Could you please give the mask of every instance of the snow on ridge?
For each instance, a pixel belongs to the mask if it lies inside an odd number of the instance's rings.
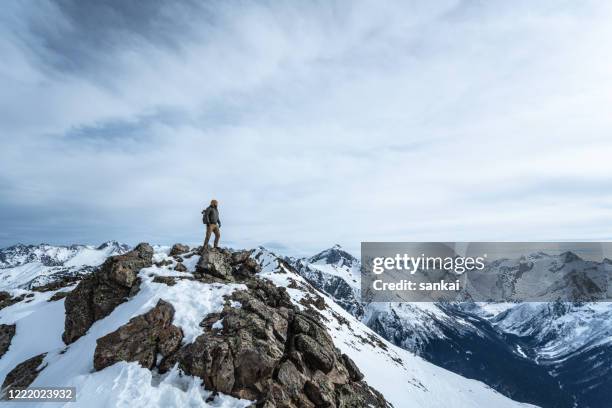
[[[17,325],[16,334],[8,351],[0,360],[0,381],[18,364],[27,359],[45,352],[48,353],[43,362],[44,368],[31,386],[72,386],[77,388],[77,400],[69,406],[82,407],[129,406],[141,407],[156,406],[184,406],[241,408],[249,406],[252,402],[220,394],[213,402],[207,404],[206,399],[213,394],[203,388],[201,379],[179,374],[176,367],[168,373],[160,375],[133,363],[121,362],[97,372],[93,368],[93,356],[96,346],[96,340],[126,324],[129,320],[150,310],[162,299],[172,304],[175,310],[173,324],[181,328],[184,335],[183,344],[190,343],[204,331],[199,324],[207,314],[220,312],[225,302],[225,297],[234,291],[248,289],[244,284],[204,283],[187,279],[179,279],[171,286],[153,281],[156,276],[192,277],[190,273],[180,273],[168,268],[153,267],[141,269],[139,276],[142,280],[139,292],[126,302],[117,306],[110,315],[94,323],[86,334],[67,347],[61,339],[65,320],[64,300],[47,302],[55,292],[34,293],[31,303],[21,302],[0,310],[0,323]],[[193,256],[195,263],[200,256]]]

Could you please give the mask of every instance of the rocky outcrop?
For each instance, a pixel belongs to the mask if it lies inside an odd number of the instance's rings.
[[[225,249],[209,249],[203,251],[199,260],[196,266],[196,273],[205,278],[213,277],[223,281],[237,281],[251,277],[256,273],[260,272],[261,268],[257,261],[250,257],[252,251],[243,251],[231,252]]]
[[[82,276],[78,275],[67,275],[63,276],[59,276],[56,280],[39,286],[35,286],[31,287],[31,291],[41,292],[45,292],[57,290],[74,284],[78,281],[82,279]]]
[[[182,330],[172,324],[175,310],[173,306],[163,300],[159,300],[156,306],[148,312],[132,319],[126,324],[115,331],[97,340],[97,344],[94,354],[94,369],[100,370],[119,361],[136,361],[145,368],[151,369],[156,365],[158,353],[164,358],[176,351],[180,346],[183,336]]]
[[[114,310],[116,306],[124,302],[139,290],[140,281],[137,274],[141,269],[152,265],[153,248],[149,244],[141,243],[133,250],[124,254],[108,258],[97,271],[83,279],[71,293],[66,297],[65,304],[66,315],[65,322],[65,328],[62,338],[66,344],[70,344],[86,333],[94,322],[107,316]]]
[[[287,338],[289,313],[291,305],[286,293],[277,292],[273,286],[259,281],[249,283],[256,296],[247,291],[239,291],[231,299],[241,304],[240,308],[226,307],[222,314],[209,315],[201,324],[205,327],[206,333],[179,351],[178,355],[170,359],[162,366],[162,370],[170,368],[176,361],[186,373],[202,377],[207,388],[248,399],[255,399],[268,388],[268,383],[276,367],[284,355],[284,342]],[[223,329],[219,330],[213,327],[221,318]]]
[[[169,259],[164,259],[160,261],[155,263],[155,266],[162,268],[162,267],[169,266],[173,264],[173,261]]]
[[[14,324],[9,325],[5,324],[0,324],[0,358],[4,355],[10,346],[13,337],[14,337],[16,330],[16,325]]]
[[[220,279],[232,281],[233,280],[231,262],[231,254],[229,251],[221,249],[210,249],[202,252],[202,254],[196,266],[196,272],[209,275]]]
[[[31,298],[35,295],[31,293],[24,293],[20,295],[13,297],[12,297],[10,293],[5,291],[0,291],[0,310],[6,307],[10,306],[23,300],[27,298]]]
[[[12,297],[10,293],[5,291],[0,291],[0,310],[12,304],[11,299],[12,301]]]
[[[301,311],[293,305],[285,289],[277,287],[270,282],[257,278],[252,274],[259,269],[251,265],[249,254],[210,250],[204,253],[198,265],[199,279],[209,277],[231,281],[238,281],[247,285],[248,290],[234,292],[228,299],[222,312],[209,315],[199,324],[204,328],[204,333],[191,343],[164,359],[159,368],[160,372],[168,371],[177,363],[183,372],[202,378],[207,389],[255,401],[257,407],[311,408],[318,407],[389,407],[383,396],[362,381],[363,376],[352,360],[339,352],[317,314],[309,311]]]
[[[178,243],[173,245],[169,253],[169,257],[170,255],[171,257],[181,255],[185,253],[189,252],[190,249],[189,246],[182,244]]]
[[[16,387],[27,387],[35,380],[39,373],[44,367],[40,367],[47,353],[43,353],[27,360],[19,364],[7,374],[2,385],[3,393],[9,388]]]

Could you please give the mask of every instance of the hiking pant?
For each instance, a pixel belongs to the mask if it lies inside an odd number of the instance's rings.
[[[204,243],[204,247],[207,248],[210,239],[211,233],[214,233],[215,237],[214,243],[214,247],[217,248],[219,243],[220,237],[220,230],[217,224],[207,224],[206,229],[206,234]]]

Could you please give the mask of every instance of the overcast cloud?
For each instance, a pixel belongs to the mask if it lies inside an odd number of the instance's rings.
[[[132,244],[142,241],[164,244],[180,241],[196,243],[203,238],[200,211],[213,196],[220,201],[224,243],[240,248],[264,244],[284,252],[310,253],[337,243],[357,251],[360,241],[559,240],[612,240],[612,3],[605,1],[519,1],[174,2],[76,1],[4,2],[0,14],[0,247],[17,243],[98,243],[112,238]]]

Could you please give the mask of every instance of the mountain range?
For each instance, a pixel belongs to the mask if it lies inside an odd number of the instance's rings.
[[[545,407],[607,407],[612,396],[612,323],[612,304],[608,302],[525,302],[375,303],[363,304],[359,302],[359,281],[360,261],[337,246],[310,257],[289,260],[311,284],[326,293],[375,332],[394,344],[411,351],[431,362],[467,377],[479,380],[513,399]],[[566,289],[564,277],[584,270],[596,281],[611,277],[611,262],[607,258],[599,262],[584,260],[569,251],[555,256],[539,252],[515,259],[500,259],[487,265],[487,272],[494,271],[499,281],[494,287],[510,297],[521,295],[535,296],[537,290],[543,298],[550,298]],[[471,283],[477,282],[477,277],[471,277]],[[541,274],[543,282],[536,281]]]
[[[605,407],[611,395],[612,327],[609,322],[612,309],[608,303],[360,303],[360,262],[338,245],[307,258],[282,257],[262,247],[249,251],[226,250],[201,256],[198,249],[182,245],[172,247],[154,246],[143,252],[113,241],[97,246],[18,245],[0,250],[0,381],[24,377],[33,385],[77,386],[77,405],[88,406],[149,406],[293,406],[342,406],[347,403],[346,390],[374,406],[417,407],[494,407],[535,405],[543,407]],[[270,365],[269,373],[245,374],[236,363],[216,362],[202,347],[203,339],[219,339],[218,350],[224,350],[236,341],[234,329],[247,321],[250,327],[263,318],[262,331],[250,333],[254,339],[270,337],[267,343],[281,340],[276,354],[251,339],[248,343],[255,366]],[[535,267],[561,267],[581,260],[572,257],[541,254],[530,260]],[[144,351],[122,339],[125,333],[147,332],[157,339],[153,347]],[[317,331],[303,338],[294,327],[303,315]],[[521,259],[504,261],[506,270],[520,270]],[[233,364],[233,368],[211,377],[208,373]],[[167,336],[173,339],[171,352],[164,352]],[[164,315],[162,327],[153,325]],[[312,350],[305,345],[315,339]],[[274,327],[280,321],[284,331]]]

